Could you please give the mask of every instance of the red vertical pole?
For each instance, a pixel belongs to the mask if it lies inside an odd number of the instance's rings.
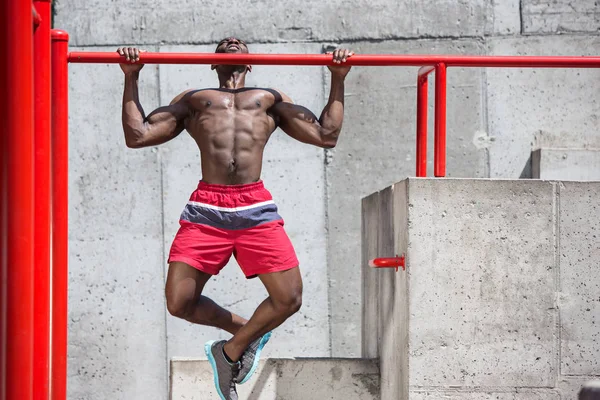
[[[39,23],[34,34],[34,119],[35,141],[34,166],[35,197],[34,213],[35,217],[34,236],[35,282],[34,305],[34,366],[33,383],[34,391],[33,396],[34,400],[49,400],[50,317],[50,255],[51,205],[50,194],[51,170],[50,143],[51,121],[51,56],[50,52],[51,8],[51,0],[34,0],[34,5],[39,17]]]
[[[446,97],[447,87],[446,66],[444,63],[436,64],[435,72],[436,76],[435,97],[435,124],[434,159],[434,173],[435,177],[445,177],[446,173]]]
[[[52,30],[52,183],[52,353],[51,376],[51,400],[66,400],[67,351],[68,259],[68,65],[67,61],[68,51],[68,33],[58,30]]]
[[[3,139],[2,172],[4,187],[1,194],[3,200],[2,231],[2,306],[4,311],[2,329],[2,400],[31,400],[33,387],[33,302],[34,228],[34,187],[33,74],[33,30],[31,1],[2,1],[0,7],[0,52],[2,59],[0,88],[4,91],[0,101],[2,113],[2,135]]]
[[[416,125],[417,133],[416,156],[416,177],[427,177],[427,153],[428,109],[428,75],[433,69],[433,67],[423,67],[418,71],[417,86],[417,116]]]

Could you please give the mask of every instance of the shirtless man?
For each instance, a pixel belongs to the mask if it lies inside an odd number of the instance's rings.
[[[280,90],[245,87],[245,75],[253,69],[250,65],[212,65],[219,78],[219,89],[187,90],[174,98],[170,105],[159,108],[146,116],[140,103],[138,93],[138,75],[144,64],[133,64],[141,58],[137,48],[120,48],[116,51],[127,60],[120,66],[125,74],[122,117],[126,145],[131,148],[154,146],[170,141],[186,129],[198,145],[201,156],[202,179],[181,214],[179,230],[171,247],[166,288],[167,309],[172,315],[193,323],[217,327],[234,335],[227,341],[210,341],[204,347],[213,370],[216,389],[222,400],[237,400],[236,385],[247,381],[256,368],[261,350],[269,339],[271,331],[300,309],[302,296],[302,281],[295,253],[271,196],[260,180],[264,147],[277,127],[299,141],[324,148],[332,148],[336,145],[342,126],[344,107],[344,80],[351,67],[343,65],[353,52],[343,49],[331,52],[335,66],[331,66],[331,89],[328,101],[319,118],[306,108],[295,104]],[[205,283],[225,266],[232,253],[248,279],[259,276],[269,295],[258,307],[249,320],[227,311],[202,294]],[[239,39],[230,36],[217,45],[216,53],[248,53],[247,45]]]

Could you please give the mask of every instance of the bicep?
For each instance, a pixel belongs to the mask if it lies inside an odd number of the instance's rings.
[[[278,119],[279,125],[284,132],[293,138],[304,143],[320,146],[322,141],[320,133],[320,124],[315,114],[305,107],[288,102],[282,102],[276,105],[275,110]]]
[[[147,116],[145,123],[147,126],[146,140],[148,145],[154,145],[163,143],[175,137],[181,133],[185,126],[185,120],[190,112],[182,94],[174,99],[170,105],[157,108]]]

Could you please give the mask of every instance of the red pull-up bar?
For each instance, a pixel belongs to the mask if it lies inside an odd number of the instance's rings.
[[[449,67],[524,67],[547,68],[600,68],[600,57],[509,56],[471,56],[449,55],[353,55],[345,64],[353,66],[419,66],[436,65],[442,63]],[[242,64],[265,65],[333,65],[331,55],[321,54],[240,54],[206,53],[153,53],[147,52],[140,55],[140,63],[151,64]],[[69,63],[122,63],[125,58],[114,52],[70,52],[68,58]]]

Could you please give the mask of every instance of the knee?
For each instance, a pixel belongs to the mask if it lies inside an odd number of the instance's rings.
[[[290,293],[283,298],[274,301],[276,309],[278,310],[279,314],[286,317],[286,318],[298,312],[302,305],[302,294],[300,291]]]
[[[167,295],[166,300],[166,304],[168,312],[173,316],[179,318],[184,319],[187,317],[189,308],[189,302],[185,299],[180,297],[172,296]]]

